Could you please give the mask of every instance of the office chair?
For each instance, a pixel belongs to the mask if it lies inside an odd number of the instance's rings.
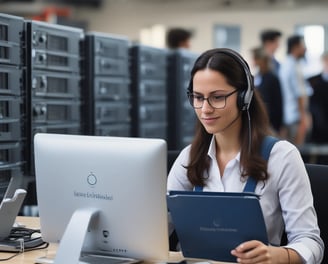
[[[306,163],[305,165],[307,170],[311,185],[314,201],[314,207],[315,207],[318,219],[318,223],[320,228],[321,233],[321,237],[325,244],[325,252],[323,260],[321,263],[328,263],[328,253],[326,250],[328,243],[328,213],[327,206],[326,202],[328,198],[328,193],[327,189],[328,183],[328,165],[314,164]]]
[[[167,155],[167,172],[169,173],[170,170],[174,162],[180,153],[180,150],[168,150]]]
[[[167,173],[169,173],[172,166],[178,156],[180,152],[180,150],[168,150],[167,155]],[[178,251],[177,246],[179,242],[178,239],[175,229],[172,234],[169,237],[169,247],[170,251]]]

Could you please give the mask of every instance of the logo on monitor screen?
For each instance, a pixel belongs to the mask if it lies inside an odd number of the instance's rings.
[[[93,186],[96,185],[97,181],[97,177],[93,174],[95,173],[90,172],[90,173],[87,177],[87,181],[89,185]]]

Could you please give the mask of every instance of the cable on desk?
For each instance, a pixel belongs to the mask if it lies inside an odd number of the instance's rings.
[[[10,235],[4,240],[0,241],[1,244],[8,246],[9,250],[1,250],[1,252],[13,252],[15,253],[11,256],[6,258],[0,258],[0,261],[7,261],[25,252],[47,248],[49,245],[49,243],[43,241],[41,237],[41,235],[36,237],[33,237],[34,234],[41,234],[40,230],[38,229],[33,229],[22,227],[14,227],[11,231]]]
[[[5,258],[0,258],[0,262],[5,261],[7,261],[12,259],[17,256],[21,254],[23,252],[19,252],[15,253],[16,254],[9,256],[11,257]]]

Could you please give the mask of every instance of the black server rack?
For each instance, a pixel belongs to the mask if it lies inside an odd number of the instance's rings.
[[[23,18],[4,14],[0,14],[0,203],[4,197],[12,197],[16,189],[22,187],[23,181],[24,167],[26,163],[25,156],[23,153],[26,142],[26,138],[24,138],[24,99],[24,91],[23,86],[25,70],[24,51],[24,22]]]
[[[96,32],[90,32],[85,35],[85,52],[86,80],[84,89],[86,102],[85,106],[86,126],[86,133],[90,135],[109,136],[131,136],[131,125],[130,108],[131,110],[129,83],[130,85],[129,60],[129,47],[130,43],[128,39],[120,36]]]
[[[167,54],[168,54],[166,49],[155,48],[144,45],[134,45],[130,47],[130,58],[131,86],[132,101],[131,99],[132,107],[131,111],[132,123],[132,136],[136,137],[153,138],[159,138],[167,140]]]
[[[187,95],[187,91],[190,80],[190,75],[191,69],[198,55],[185,49],[179,49],[171,51],[168,57],[168,87],[167,91],[169,100],[168,101],[168,150],[180,150],[187,145],[191,143],[194,134],[196,117],[195,113],[188,100]]]
[[[27,77],[26,81],[27,93],[27,129],[29,166],[28,170],[33,181],[34,175],[34,160],[33,141],[35,133],[83,134],[81,85],[83,76],[82,67],[82,43],[84,36],[83,30],[78,28],[52,24],[44,22],[25,20],[26,40],[26,61]]]

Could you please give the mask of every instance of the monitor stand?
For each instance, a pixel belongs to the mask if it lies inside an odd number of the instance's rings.
[[[71,218],[69,223],[66,228],[59,245],[54,261],[55,264],[74,263],[79,263],[79,261],[83,246],[86,235],[88,231],[89,224],[94,217],[98,216],[100,210],[93,208],[83,208],[85,209],[80,209],[74,212]]]

